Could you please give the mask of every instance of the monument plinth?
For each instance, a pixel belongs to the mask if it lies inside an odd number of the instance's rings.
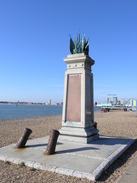
[[[64,95],[63,107],[62,122],[62,127],[60,130],[60,137],[62,140],[78,142],[84,143],[88,143],[98,138],[99,137],[98,132],[98,128],[97,130],[94,126],[94,118],[93,85],[93,74],[91,68],[93,64],[94,66],[94,60],[92,60],[89,56],[84,53],[80,53],[76,54],[72,54],[67,56],[64,60],[67,65],[67,70],[65,73]]]

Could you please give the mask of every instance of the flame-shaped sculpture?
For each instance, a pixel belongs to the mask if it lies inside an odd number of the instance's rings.
[[[71,37],[70,35],[70,50],[71,54],[81,53],[85,53],[87,56],[89,52],[89,38],[86,42],[85,35],[85,33],[81,38],[80,34],[81,33],[77,34],[77,41],[74,36],[74,43]]]

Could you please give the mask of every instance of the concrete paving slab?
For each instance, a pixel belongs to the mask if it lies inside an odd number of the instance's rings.
[[[46,170],[67,175],[75,176],[82,178],[86,178],[94,181],[98,179],[102,172],[105,170],[133,143],[135,139],[120,138],[108,137],[100,136],[100,138],[88,144],[69,142],[58,139],[58,142],[56,148],[56,153],[53,155],[45,155],[44,153],[46,149],[48,142],[49,137],[48,136],[44,137],[30,140],[27,141],[26,148],[17,149],[14,144],[0,148],[0,160],[13,162],[14,163],[19,164],[20,162],[24,162],[26,166],[33,167],[39,169]]]

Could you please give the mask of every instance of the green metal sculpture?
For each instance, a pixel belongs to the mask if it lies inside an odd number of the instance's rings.
[[[70,35],[70,50],[71,54],[81,53],[85,53],[87,56],[89,53],[89,38],[86,42],[85,35],[84,33],[83,37],[80,36],[80,32],[79,35],[77,33],[77,41],[74,36],[74,43],[71,37]]]

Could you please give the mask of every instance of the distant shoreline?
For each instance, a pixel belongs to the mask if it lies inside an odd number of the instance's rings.
[[[5,105],[3,104],[17,105],[41,105],[52,106],[56,105],[54,106],[58,105],[59,106],[63,106],[63,104],[61,103],[55,103],[51,104],[45,103],[35,102],[37,103],[33,102],[5,102],[7,101],[4,102],[0,101],[0,105],[1,104]]]

